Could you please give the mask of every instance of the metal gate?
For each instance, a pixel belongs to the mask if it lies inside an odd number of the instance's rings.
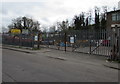
[[[83,53],[94,54],[101,55],[110,56],[110,52],[112,48],[112,40],[110,35],[108,31],[105,30],[107,29],[100,29],[102,30],[97,31],[99,30],[77,30],[67,31],[65,35],[65,32],[61,32],[51,33],[41,35],[43,36],[43,39],[41,43],[41,47],[44,47],[62,50],[74,52],[79,52]],[[74,43],[73,41],[74,38]]]

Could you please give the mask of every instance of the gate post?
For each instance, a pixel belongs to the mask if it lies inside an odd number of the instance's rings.
[[[40,48],[40,33],[39,31],[38,36],[37,47],[39,50]]]
[[[66,51],[66,46],[67,36],[65,31],[64,39],[65,49],[65,53]]]
[[[118,56],[119,54],[118,59],[120,62],[120,27],[118,30]]]
[[[120,60],[120,55],[119,57],[120,53],[120,49],[119,51],[120,45],[120,31],[118,25],[114,25],[116,26],[112,28],[113,30],[113,36],[114,34],[113,41],[114,39],[113,43],[112,56],[112,60]]]
[[[60,41],[61,43],[60,38],[60,32],[58,32],[59,36],[58,42],[57,47],[58,45],[58,50],[60,50]]]
[[[90,40],[90,52],[89,50],[90,53],[88,54],[91,54],[91,37]]]
[[[88,33],[89,39],[89,54],[92,54],[92,47],[91,43],[92,37],[91,36],[91,32],[94,33],[91,31],[89,29],[89,35]]]
[[[118,56],[119,54],[118,59],[120,62],[120,43],[119,45],[120,41],[120,37],[119,35],[118,38]],[[119,30],[119,34],[120,36],[120,31]]]

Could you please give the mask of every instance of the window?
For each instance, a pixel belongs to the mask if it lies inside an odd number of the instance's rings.
[[[118,13],[117,16],[117,21],[120,21],[120,13]]]
[[[113,14],[112,15],[112,21],[116,21],[117,19],[117,14],[115,13]]]
[[[120,13],[113,13],[112,16],[112,21],[120,21]]]

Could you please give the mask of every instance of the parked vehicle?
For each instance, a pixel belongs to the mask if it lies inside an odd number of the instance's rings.
[[[41,44],[46,45],[53,45],[54,43],[54,41],[52,40],[45,40],[41,41]]]
[[[105,46],[110,46],[110,40],[102,40],[102,45]]]

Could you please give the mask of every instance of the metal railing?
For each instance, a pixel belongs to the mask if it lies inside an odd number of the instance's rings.
[[[21,47],[25,46],[23,47],[33,47],[34,45],[33,36],[27,35],[23,35],[19,34],[17,35],[3,34],[2,37],[2,44],[13,45]]]
[[[41,43],[42,43],[41,46],[44,47],[62,50],[75,52],[79,52],[92,54],[103,55],[108,56],[112,53],[109,52],[111,51],[113,42],[112,41],[112,35],[108,34],[110,33],[104,29],[105,30],[94,31],[96,30],[81,30],[77,31],[73,30],[74,31],[60,32],[52,33],[42,34],[43,39]],[[71,39],[69,38],[73,37],[74,39],[74,43],[71,43]]]
[[[74,52],[78,52],[92,54],[102,55],[106,56],[110,56],[111,54],[111,50],[113,50],[113,47],[115,43],[115,39],[114,34],[112,34],[104,29],[102,29],[98,31],[94,30],[75,30],[63,32],[46,33],[42,33],[41,36],[41,40],[35,41],[34,42],[35,36],[29,35],[17,35],[11,36],[13,35],[4,34],[2,35],[3,39],[2,37],[2,42],[3,44],[14,45],[27,47],[31,47],[34,48],[37,44],[38,48],[41,47],[51,48],[61,50]],[[118,41],[119,43],[117,44],[120,44],[120,37],[117,38],[119,38]]]

